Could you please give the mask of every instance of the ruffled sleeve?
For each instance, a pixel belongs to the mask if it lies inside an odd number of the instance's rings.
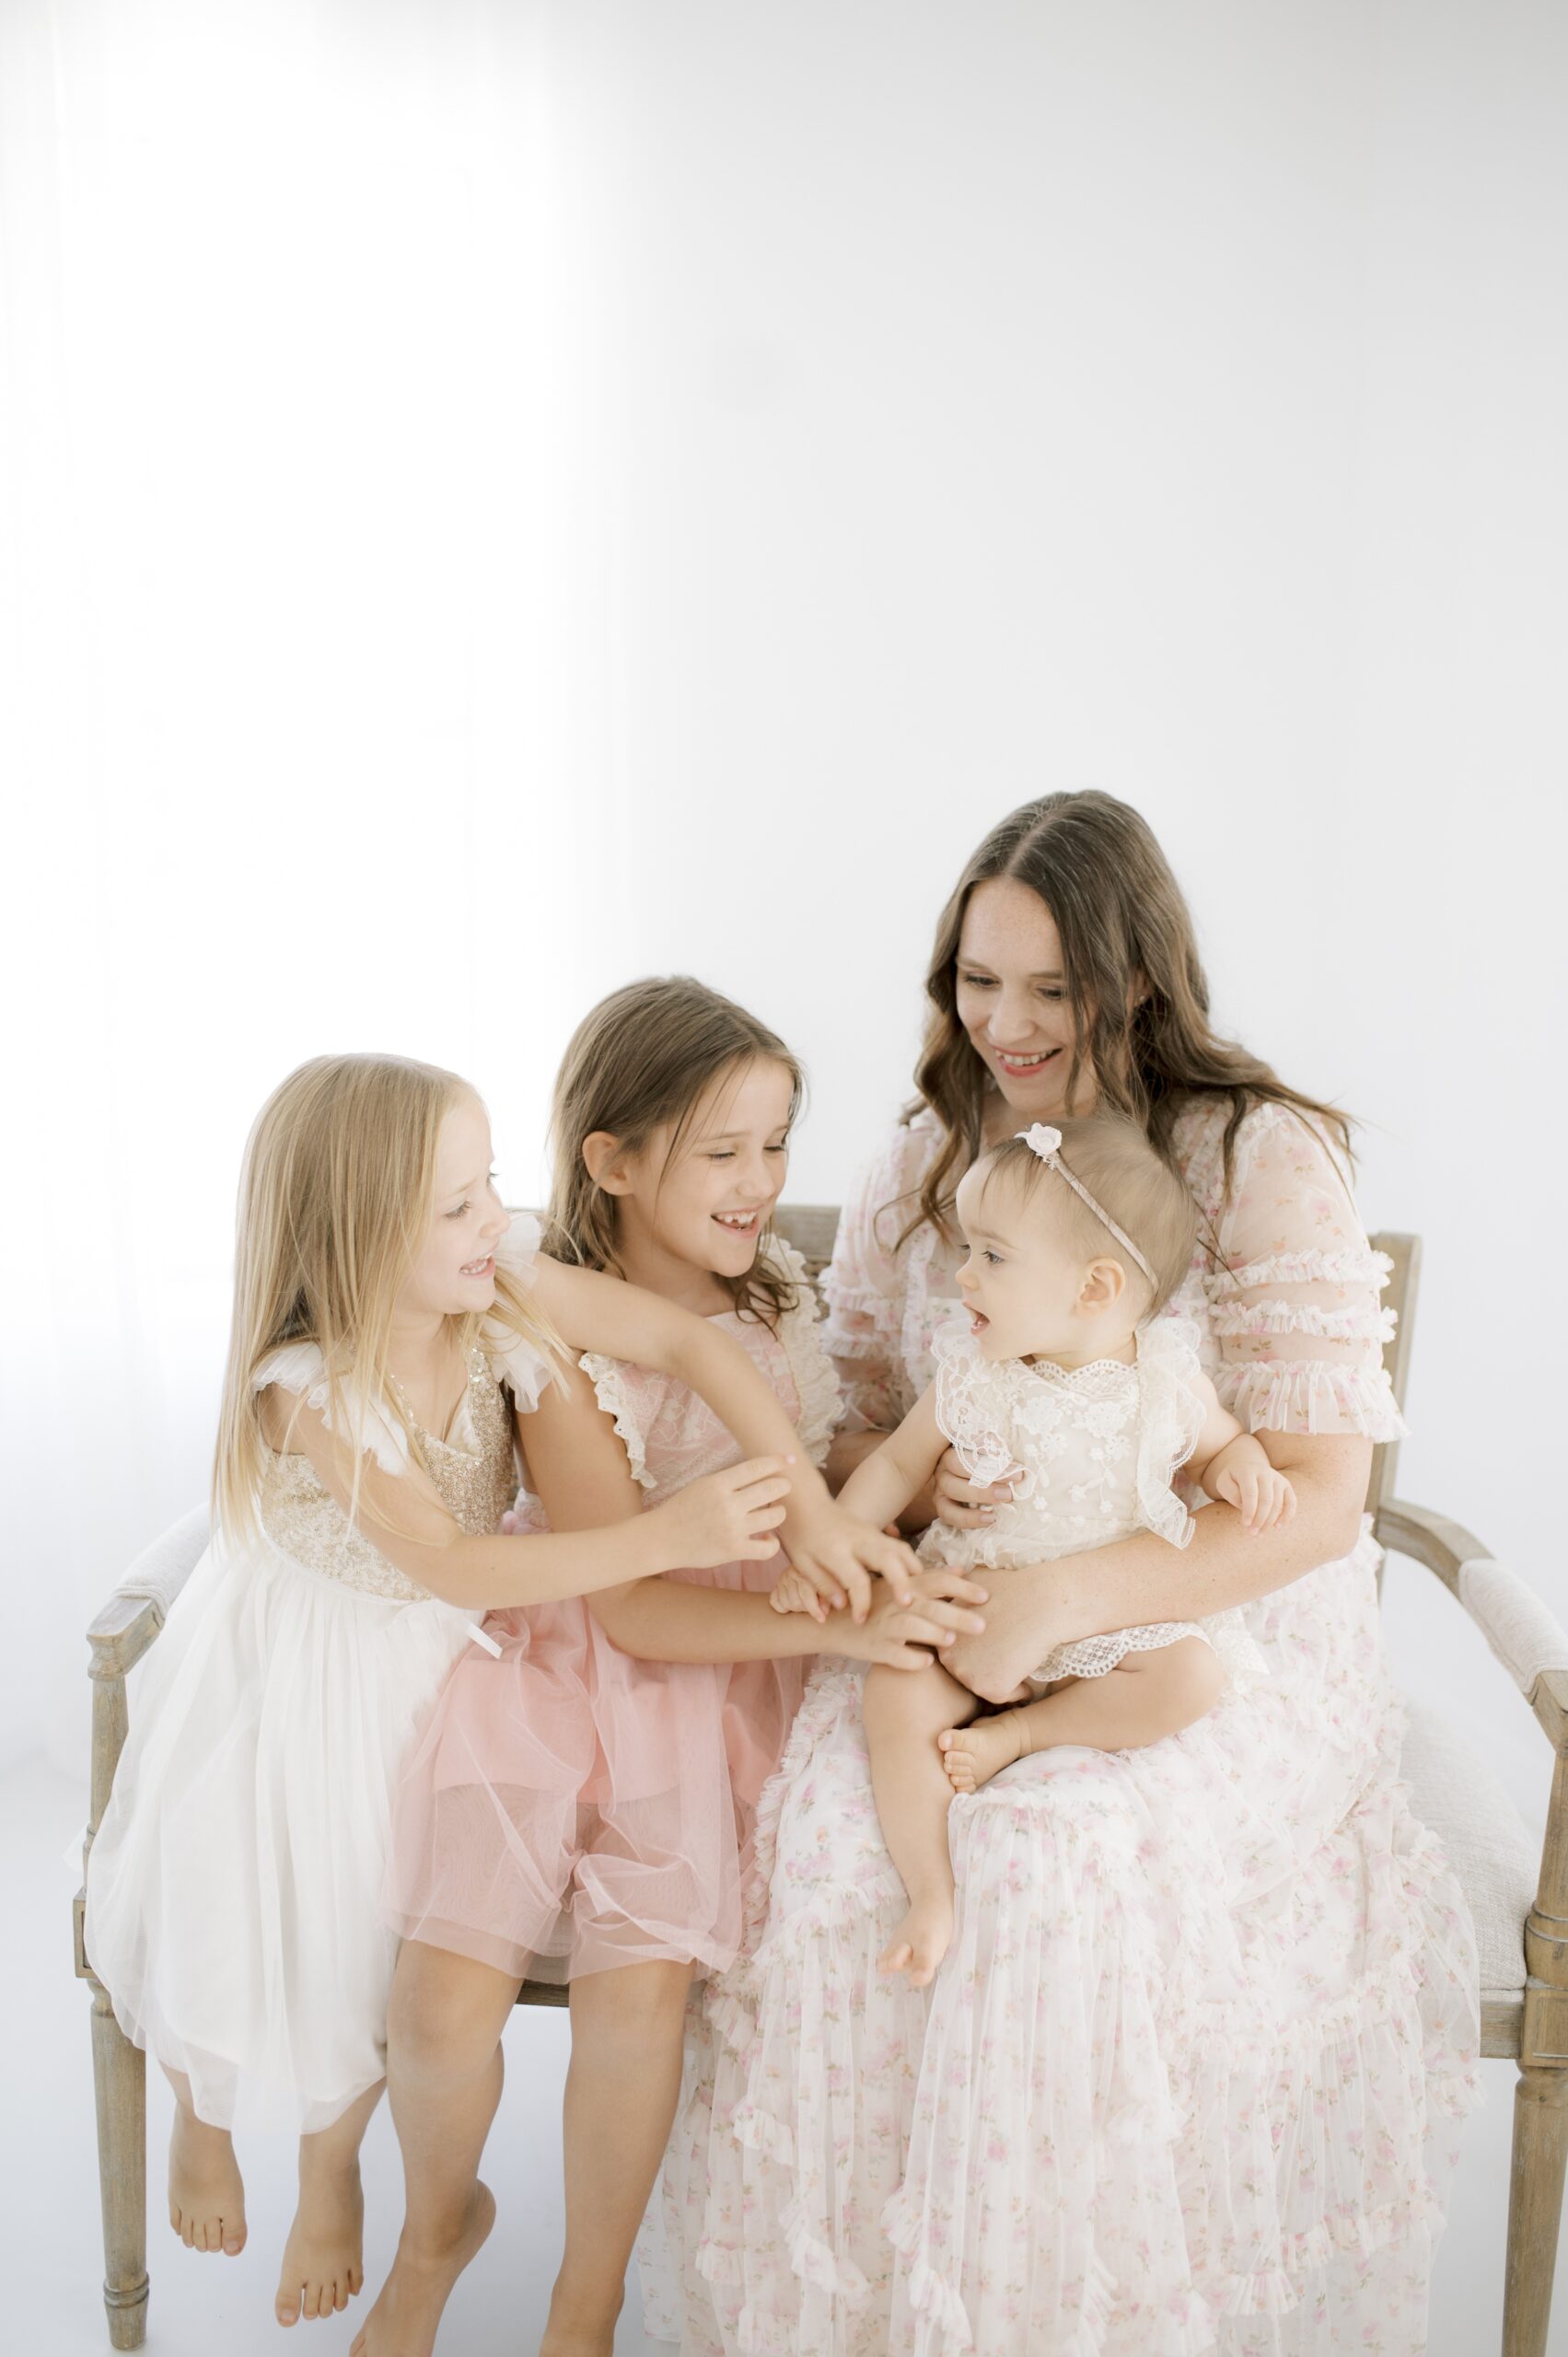
[[[285,1345],[270,1353],[250,1376],[252,1388],[259,1391],[274,1385],[290,1394],[303,1395],[304,1404],[321,1416],[328,1429],[371,1455],[383,1470],[401,1476],[407,1470],[411,1457],[407,1437],[400,1424],[377,1402],[361,1403],[355,1395],[340,1388],[338,1407],[334,1412],[323,1356],[316,1343],[301,1342]]]
[[[846,1428],[891,1430],[901,1421],[900,1342],[908,1273],[895,1241],[911,1210],[910,1196],[918,1186],[935,1144],[927,1124],[900,1124],[888,1146],[865,1167],[843,1206],[831,1260],[821,1281],[827,1314],[822,1337],[826,1350],[837,1364],[844,1388]]]
[[[812,1463],[821,1468],[843,1409],[839,1379],[824,1344],[824,1328],[819,1321],[816,1295],[803,1257],[780,1237],[772,1240],[770,1253],[796,1287],[797,1304],[780,1319],[779,1339],[787,1358],[799,1403],[797,1434]]]
[[[555,1373],[547,1355],[540,1348],[493,1318],[484,1321],[480,1339],[495,1377],[508,1387],[517,1413],[531,1413]],[[541,1238],[540,1222],[530,1213],[517,1213],[497,1248],[496,1262],[523,1290],[531,1290]]]
[[[591,1352],[581,1356],[578,1364],[592,1380],[600,1410],[610,1415],[617,1434],[625,1447],[633,1477],[641,1487],[651,1490],[656,1486],[656,1478],[648,1467],[645,1443],[634,1406],[625,1367],[620,1360]]]
[[[1222,1401],[1249,1431],[1364,1435],[1380,1443],[1405,1432],[1382,1361],[1382,1346],[1393,1332],[1394,1313],[1378,1301],[1393,1264],[1370,1248],[1346,1183],[1323,1136],[1306,1118],[1283,1106],[1262,1105],[1249,1112],[1237,1136],[1233,1181],[1218,1219],[1219,1264],[1207,1280],[1211,1330],[1221,1354],[1214,1381]]]
[[[1017,1460],[1010,1442],[1008,1405],[997,1369],[985,1360],[970,1331],[950,1328],[937,1336],[933,1345],[936,1366],[935,1406],[938,1425],[958,1454],[972,1482],[990,1483],[1002,1480]]]

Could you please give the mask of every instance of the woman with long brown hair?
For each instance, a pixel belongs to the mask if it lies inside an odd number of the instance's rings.
[[[689,2103],[667,2164],[667,2223],[685,2255],[680,2321],[688,2354],[780,2349],[807,2357],[931,2357],[973,2348],[991,2357],[1296,2357],[1334,2349],[1422,2350],[1431,2255],[1477,2047],[1473,1941],[1457,1886],[1398,1784],[1401,1719],[1380,1655],[1374,1542],[1362,1515],[1373,1446],[1401,1429],[1380,1360],[1386,1264],[1370,1251],[1350,1195],[1348,1124],[1214,1029],[1188,908],[1144,820],[1102,793],[1047,795],[1003,819],[970,859],[937,925],[916,1100],[846,1206],[828,1284],[830,1336],[858,1426],[834,1444],[840,1477],[904,1414],[932,1377],[932,1338],[955,1309],[954,1189],[979,1152],[1031,1123],[1109,1107],[1138,1120],[1194,1195],[1201,1243],[1168,1313],[1196,1319],[1214,1387],[1297,1492],[1295,1520],[1255,1537],[1228,1505],[1205,1507],[1184,1552],[1148,1533],[1041,1568],[987,1573],[986,1628],[951,1655],[967,1684],[998,1703],[1053,1645],[1155,1618],[1184,1620],[1242,1606],[1270,1675],[1183,1733],[1135,1752],[1065,1749],[1019,1761],[951,1812],[958,1928],[929,1998],[876,1963],[904,1903],[872,1805],[856,1668],[822,1665],[761,1806],[749,1952],[709,1992]],[[907,1518],[973,1526],[998,1503],[949,1456]]]

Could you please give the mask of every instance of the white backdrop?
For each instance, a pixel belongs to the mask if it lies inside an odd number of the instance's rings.
[[[1194,901],[1221,1019],[1298,1083],[1360,1113],[1368,1220],[1421,1229],[1428,1250],[1402,1488],[1460,1516],[1568,1608],[1551,1498],[1561,1438],[1561,666],[1564,632],[1568,19],[1543,0],[1299,0],[1299,5],[720,0],[5,0],[0,8],[0,730],[13,886],[5,974],[14,1077],[3,1212],[9,1643],[0,1657],[0,1759],[41,1746],[74,1765],[86,1741],[80,1628],[131,1552],[203,1489],[224,1337],[232,1190],[248,1120],[283,1071],[320,1048],[379,1045],[455,1063],[488,1094],[513,1194],[537,1193],[547,1082],[572,1023],[597,993],[640,971],[689,968],[752,1004],[805,1055],[815,1083],[790,1191],[836,1198],[904,1092],[929,928],[962,855],[1002,810],[1047,787],[1103,785],[1146,812]],[[1389,1600],[1405,1681],[1458,1705],[1529,1806],[1547,1757],[1502,1678],[1396,1584]]]

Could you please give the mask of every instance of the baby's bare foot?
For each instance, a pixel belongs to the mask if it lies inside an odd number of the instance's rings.
[[[878,1971],[888,1974],[904,1973],[912,1987],[924,1987],[931,1982],[951,1941],[954,1911],[951,1894],[933,1894],[912,1900],[905,1916],[878,1958]]]
[[[342,2311],[363,2286],[363,2193],[357,2158],[331,2167],[302,2171],[299,2201],[285,2247],[273,2309],[279,2325],[293,2326],[301,2316],[311,2321]]]
[[[477,2182],[463,2225],[456,2236],[445,2243],[414,2242],[405,2225],[392,2269],[351,2349],[350,2357],[432,2357],[441,2316],[453,2285],[491,2233],[496,2209],[488,2187]]]
[[[972,1794],[1026,1753],[1024,1735],[1016,1712],[1009,1711],[975,1719],[964,1727],[945,1731],[937,1739],[944,1767],[957,1794]]]
[[[168,2157],[168,2208],[170,2225],[189,2248],[206,2253],[238,2254],[247,2239],[243,2183],[228,2131],[202,2121],[183,2104],[177,2101]]]

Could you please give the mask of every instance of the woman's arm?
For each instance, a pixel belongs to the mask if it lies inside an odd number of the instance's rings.
[[[1372,1443],[1357,1435],[1305,1435],[1259,1434],[1272,1464],[1290,1480],[1297,1499],[1295,1517],[1282,1528],[1254,1535],[1231,1505],[1212,1505],[1197,1515],[1191,1545],[1179,1550],[1149,1531],[1086,1553],[1007,1572],[986,1567],[990,1594],[984,1635],[963,1637],[944,1658],[956,1676],[984,1700],[1001,1702],[1062,1643],[1153,1621],[1197,1619],[1248,1603],[1350,1551],[1358,1537],[1370,1469]]]

